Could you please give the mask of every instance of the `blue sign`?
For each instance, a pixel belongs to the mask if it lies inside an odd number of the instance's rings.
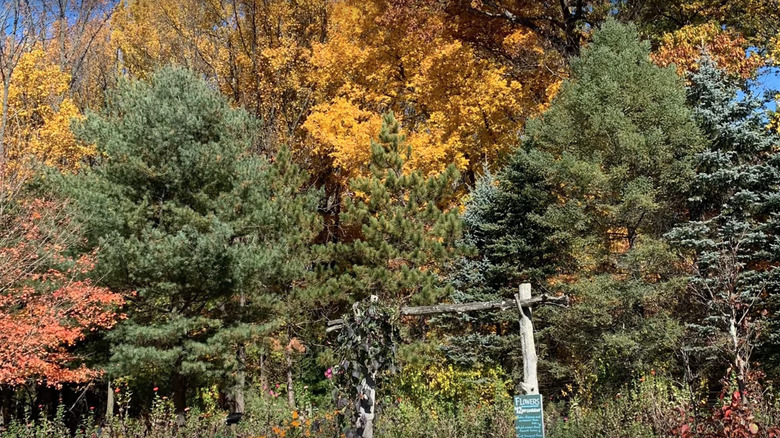
[[[542,396],[538,394],[533,395],[518,395],[514,396],[515,424],[516,434],[518,438],[544,438],[544,422]]]

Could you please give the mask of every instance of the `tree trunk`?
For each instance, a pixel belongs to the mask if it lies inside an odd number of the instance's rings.
[[[244,343],[240,343],[237,347],[236,352],[236,374],[232,397],[233,406],[231,406],[232,411],[231,413],[243,414],[245,406],[245,399],[244,395],[246,375],[246,352]],[[240,301],[241,315],[243,318],[244,309],[246,302],[246,298],[243,289],[240,294]]]
[[[237,354],[237,368],[238,366],[233,396],[233,413],[238,413],[243,414],[245,410],[245,399],[244,394],[246,375],[246,354],[245,347],[243,344],[238,347]]]
[[[66,16],[66,7],[63,0],[58,1],[59,11],[59,30],[59,62],[60,68],[63,72],[66,71],[66,40],[65,42],[66,34],[67,19]]]
[[[187,384],[186,377],[175,371],[172,378],[173,400],[174,407],[177,417],[177,423],[179,426],[183,426],[185,422],[185,417]]]
[[[110,377],[107,380],[107,390],[106,413],[106,419],[110,419],[113,415],[114,411],[114,391],[113,391]]]
[[[0,388],[0,425],[4,428],[8,427],[12,419],[13,388],[3,384]]]
[[[742,356],[739,345],[739,338],[737,332],[736,316],[732,313],[730,320],[730,324],[729,331],[732,343],[733,353],[733,365],[739,391],[741,396],[740,400],[744,403],[746,394],[747,362]]]
[[[266,355],[264,351],[260,355],[260,382],[263,396],[267,395],[269,390],[268,379],[266,369]]]
[[[3,82],[2,116],[2,120],[0,122],[0,171],[6,162],[7,149],[5,139],[8,116],[8,97],[10,86],[10,79],[7,75]]]
[[[375,418],[376,392],[376,388],[375,375],[373,374],[362,381],[357,403],[358,409],[358,414],[356,424],[357,436],[363,438],[373,438],[373,422]]]
[[[286,367],[287,381],[287,393],[288,403],[291,409],[295,409],[295,399],[293,381],[293,370],[292,351],[289,345],[285,350]]]
[[[525,283],[520,285],[519,294],[515,296],[519,313],[521,345],[523,360],[523,381],[521,385],[522,390],[527,394],[539,394],[537,372],[538,358],[536,352],[535,347],[531,307],[523,306],[522,303],[531,299],[531,284]]]

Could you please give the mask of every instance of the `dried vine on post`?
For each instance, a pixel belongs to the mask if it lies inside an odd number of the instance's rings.
[[[377,391],[384,376],[395,373],[397,369],[396,356],[400,335],[397,323],[398,315],[396,311],[380,302],[376,296],[372,296],[368,301],[354,303],[351,315],[343,319],[343,327],[338,336],[342,360],[335,369],[335,382],[338,388],[335,395],[339,406],[352,404],[355,413],[354,426],[359,437],[373,438],[373,425],[376,414]],[[350,403],[351,396],[355,397]]]

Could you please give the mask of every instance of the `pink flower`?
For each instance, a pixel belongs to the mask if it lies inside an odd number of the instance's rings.
[[[327,379],[331,379],[332,377],[332,368],[328,368],[325,372],[324,374]]]
[[[155,386],[153,389],[154,392],[157,392],[159,388]]]

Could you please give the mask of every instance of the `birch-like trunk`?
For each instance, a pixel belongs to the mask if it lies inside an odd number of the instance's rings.
[[[114,410],[114,391],[112,387],[110,378],[108,378],[107,387],[106,415],[106,418],[109,419],[113,416]]]
[[[535,348],[534,335],[532,320],[532,312],[531,307],[521,305],[520,303],[531,298],[531,284],[525,283],[520,285],[519,293],[516,298],[519,315],[520,332],[523,363],[523,381],[521,385],[522,390],[527,394],[539,394],[537,372],[538,359]]]
[[[376,388],[375,373],[363,379],[357,402],[358,410],[358,417],[356,423],[357,436],[363,438],[373,438],[373,423],[375,418],[376,396]]]
[[[285,350],[286,367],[287,383],[287,393],[288,403],[291,409],[295,409],[295,400],[293,380],[293,370],[292,351],[291,347],[288,346]]]
[[[742,396],[740,400],[744,401],[746,393],[747,361],[742,356],[739,344],[739,339],[737,331],[737,327],[736,316],[732,313],[729,322],[729,332],[732,344],[733,352],[733,365],[736,376],[739,391]]]
[[[7,151],[5,139],[7,123],[8,121],[8,97],[10,86],[10,78],[6,77],[3,82],[2,116],[2,120],[0,122],[0,169],[5,164]]]

